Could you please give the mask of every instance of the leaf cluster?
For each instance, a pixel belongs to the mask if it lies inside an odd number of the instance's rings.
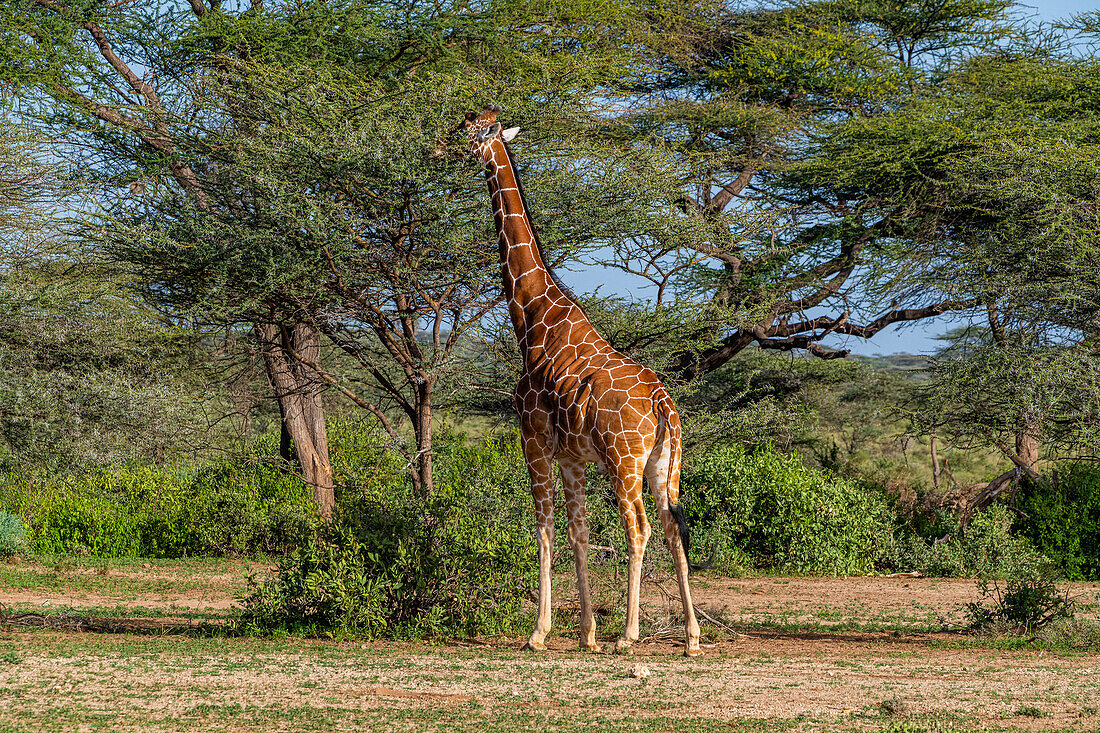
[[[919,387],[908,411],[916,429],[923,433],[934,433],[961,447],[997,446],[1006,451],[1013,446],[1017,435],[1026,432],[1034,435],[1050,455],[1095,455],[1100,446],[1097,442],[1100,428],[1100,362],[1095,354],[1083,348],[1036,345],[970,345],[956,344],[931,361],[928,381]]]

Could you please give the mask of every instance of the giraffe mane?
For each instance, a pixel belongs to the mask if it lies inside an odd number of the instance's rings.
[[[501,139],[503,145],[510,164],[514,173],[519,195],[530,225],[536,251],[552,281],[563,293],[569,301],[587,316],[583,307],[579,304],[577,296],[571,288],[563,282],[548,261],[542,249],[539,235],[531,214],[531,210],[527,201],[524,187],[508,143]]]

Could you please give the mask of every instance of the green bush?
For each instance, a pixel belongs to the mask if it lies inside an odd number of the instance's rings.
[[[718,563],[742,563],[747,558],[757,568],[774,568],[785,572],[842,575],[866,573],[872,570],[877,547],[888,537],[891,524],[885,499],[853,482],[804,465],[799,456],[780,453],[768,446],[749,453],[739,446],[724,446],[693,460],[682,475],[682,497],[697,543],[716,547]]]
[[[1013,568],[1040,563],[1044,560],[1027,539],[1013,533],[1013,515],[1006,507],[994,505],[976,513],[964,531],[959,531],[959,517],[953,514],[943,513],[935,525],[943,534],[943,539],[922,537],[907,527],[900,527],[882,553],[891,568],[906,571],[917,571],[926,576],[939,577],[972,577],[1004,579]]]
[[[1075,651],[1100,652],[1100,621],[1093,619],[1072,617],[1058,617],[1036,632],[1036,640],[1048,647],[1063,650]]]
[[[279,464],[275,459],[253,454],[250,460],[226,462],[201,469],[190,483],[190,491],[196,499],[191,521],[196,535],[196,547],[204,554],[227,555],[243,555],[257,552],[278,553],[306,541],[316,523],[311,514],[312,496],[308,487],[290,468]]]
[[[374,465],[369,482],[346,486],[337,505],[337,526],[279,563],[279,572],[269,581],[256,585],[245,601],[240,621],[243,629],[265,633],[282,631],[359,636],[434,636],[457,633],[472,634],[516,631],[528,624],[521,616],[523,600],[535,577],[537,555],[532,536],[526,477],[516,438],[491,439],[469,447],[459,439],[441,437],[435,491],[431,497],[417,496],[395,462]]]
[[[377,557],[366,553],[352,535],[332,532],[324,539],[314,538],[279,562],[274,580],[256,584],[250,577],[251,593],[243,599],[243,609],[238,618],[238,626],[247,633],[300,632],[333,636],[355,636],[374,637],[385,628],[384,602],[385,590],[392,590],[389,573],[379,565]]]
[[[229,459],[189,475],[181,471],[151,466],[129,466],[39,483],[9,478],[4,487],[1,506],[22,516],[28,525],[28,549],[39,554],[68,554],[83,552],[102,557],[179,557],[189,555],[238,555],[259,552],[276,553],[304,542],[316,524],[309,491],[300,479],[272,460],[253,455]]]
[[[39,492],[27,518],[30,528],[29,537],[32,551],[43,554],[60,554],[87,553],[95,556],[114,557],[135,556],[139,554],[140,539],[136,531],[136,512],[128,505],[117,500],[103,480],[111,478],[107,473],[95,477],[67,480],[45,487]]]
[[[1021,511],[1015,525],[1017,530],[1031,541],[1038,550],[1055,562],[1066,578],[1077,580],[1100,580],[1100,470],[1091,465],[1081,464],[1058,473],[1050,484],[1027,481],[1022,483],[1016,499],[1016,507]]]
[[[18,516],[5,511],[0,511],[0,557],[20,554],[27,549],[26,534],[22,519]]]
[[[980,630],[1010,631],[1016,633],[1029,634],[1045,627],[1057,619],[1071,619],[1074,605],[1067,591],[1059,589],[1055,583],[1056,571],[1054,564],[1044,558],[1016,557],[1001,563],[999,577],[981,578],[978,583],[979,598],[965,607],[972,628]]]

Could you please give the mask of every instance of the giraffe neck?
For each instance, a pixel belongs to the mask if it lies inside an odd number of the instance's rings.
[[[541,255],[512,160],[503,142],[497,139],[490,142],[491,160],[487,162],[486,175],[493,206],[497,230],[505,298],[520,347],[526,354],[538,338],[538,328],[550,308],[577,307],[555,283]]]

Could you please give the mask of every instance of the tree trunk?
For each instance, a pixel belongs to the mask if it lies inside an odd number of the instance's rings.
[[[278,401],[280,409],[280,455],[285,461],[289,462],[295,460],[293,452],[293,442],[289,431],[287,427],[287,416],[283,401]]]
[[[434,383],[434,378],[428,375],[422,375],[416,391],[416,423],[414,427],[416,438],[416,465],[411,468],[414,474],[414,483],[421,496],[426,497],[431,495],[433,491],[433,484],[432,473],[433,468],[432,453],[432,395]]]
[[[1027,420],[1021,430],[1016,434],[1015,441],[1016,453],[1026,467],[1037,473],[1037,465],[1039,457],[1038,427],[1033,420]]]
[[[322,383],[302,361],[318,363],[320,348],[320,335],[318,330],[309,324],[298,323],[293,325],[273,324],[256,324],[254,329],[260,343],[266,369],[280,408],[282,419],[281,453],[289,444],[293,449],[293,454],[301,469],[304,480],[311,485],[324,522],[331,521],[334,504],[334,484],[328,449],[327,436],[321,399]]]
[[[941,469],[937,452],[937,440],[936,435],[933,434],[930,439],[930,446],[932,465],[932,474],[934,487],[939,490],[941,481]]]

